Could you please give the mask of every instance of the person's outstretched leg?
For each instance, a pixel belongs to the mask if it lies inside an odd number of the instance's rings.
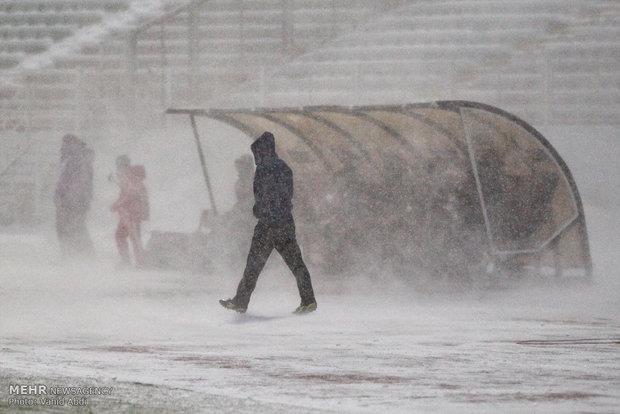
[[[67,213],[60,208],[57,208],[56,217],[56,225],[57,235],[61,253],[63,258],[69,257],[71,252],[68,232],[67,217]]]
[[[130,262],[128,241],[129,231],[127,225],[121,220],[120,220],[116,229],[115,236],[117,247],[121,260],[123,264],[129,264]]]
[[[275,248],[280,254],[291,271],[295,276],[301,300],[301,306],[305,306],[316,303],[310,276],[309,272],[303,260],[300,248],[296,239],[295,230],[295,225],[291,222],[280,228],[276,237]]]
[[[86,222],[87,218],[86,212],[83,212],[76,217],[76,241],[80,255],[84,258],[92,258],[94,255],[94,248],[93,243],[88,230]]]
[[[255,227],[254,233],[243,276],[238,286],[237,292],[233,301],[239,306],[245,309],[248,306],[251,294],[255,288],[258,277],[264,267],[269,256],[273,248],[273,238],[272,233],[268,226],[263,223],[259,222]]]
[[[144,265],[144,251],[142,243],[141,234],[141,225],[139,221],[132,221],[128,226],[128,233],[132,246],[136,265],[139,267]]]

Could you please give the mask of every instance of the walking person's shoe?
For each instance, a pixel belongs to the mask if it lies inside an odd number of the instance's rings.
[[[317,310],[317,304],[316,302],[312,302],[312,303],[305,305],[301,304],[298,308],[297,306],[296,310],[292,313],[297,314],[304,314],[313,312]]]
[[[225,300],[222,299],[218,302],[225,308],[231,310],[233,310],[239,313],[245,313],[248,307],[244,307],[236,303],[233,299],[229,299]]]

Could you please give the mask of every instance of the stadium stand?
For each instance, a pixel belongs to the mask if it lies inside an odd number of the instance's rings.
[[[244,86],[226,106],[238,106],[242,102],[257,106],[277,106],[313,104],[390,103],[451,99],[479,100],[505,108],[536,123],[613,124],[620,122],[620,74],[617,63],[620,55],[620,38],[618,34],[619,7],[617,2],[593,1],[458,1],[417,1],[387,13],[375,22],[340,38],[320,49],[301,57],[267,79]]]
[[[73,97],[66,89],[50,86],[45,82],[50,78],[63,78],[69,82],[71,76],[66,73],[50,73],[46,70],[25,75],[17,85],[7,81],[5,76],[12,73],[28,57],[42,54],[80,30],[100,23],[105,17],[128,10],[130,4],[125,0],[1,0],[0,5],[0,77],[5,77],[0,87],[0,111],[2,118],[0,125],[2,148],[0,159],[0,225],[25,224],[36,222],[41,197],[48,197],[48,193],[40,190],[47,185],[40,181],[52,164],[48,147],[31,132],[40,128],[36,118],[30,118],[32,113],[55,113],[47,119],[55,119],[62,113],[73,117],[72,107],[67,102]],[[35,88],[23,88],[30,82],[39,86]],[[39,170],[42,174],[32,174]]]
[[[56,58],[51,67],[26,73],[21,80],[24,86],[18,95],[10,98],[10,107],[0,104],[8,115],[20,116],[20,107],[33,106],[36,110],[30,115],[29,127],[45,129],[80,124],[75,118],[93,118],[79,111],[66,119],[67,113],[56,114],[53,108],[79,107],[79,88],[83,88],[85,77],[89,86],[98,87],[105,84],[131,83],[148,113],[156,105],[159,114],[163,102],[177,102],[185,97],[208,98],[252,79],[258,68],[267,68],[306,52],[328,40],[353,28],[360,22],[399,2],[376,2],[368,0],[350,0],[335,2],[328,0],[296,1],[266,0],[250,1],[228,0],[187,2],[170,2],[160,17],[116,33],[94,43],[82,42],[80,53],[70,53]],[[19,27],[25,34],[44,38],[35,46],[42,50],[70,33],[71,28],[53,22],[40,34],[38,26]],[[131,100],[123,87],[106,87],[101,99],[110,101],[112,107],[122,108],[115,112],[124,115]],[[0,67],[14,67],[22,58],[0,55]],[[115,4],[118,10],[123,7],[123,2],[109,2],[100,6],[108,11]],[[51,110],[45,111],[44,106],[34,102],[43,98]],[[94,13],[91,2],[84,2],[88,9],[82,13]],[[75,8],[77,2],[65,2]],[[162,91],[169,96],[156,96]],[[132,73],[128,80],[127,71]],[[14,30],[3,26],[7,31]]]
[[[620,121],[620,3],[612,0],[395,0],[214,0],[166,2],[157,14],[118,29],[105,27],[114,15],[121,19],[131,12],[132,0],[0,0],[0,76],[6,79],[0,86],[0,110],[3,130],[19,128],[56,135],[69,130],[95,136],[112,127],[132,131],[165,124],[163,112],[169,106],[229,107],[396,103],[450,99],[478,100],[507,109],[535,124],[619,125]],[[23,62],[56,49],[62,50],[39,67],[25,67]],[[92,39],[82,36],[85,29],[105,31],[107,35]]]
[[[250,80],[258,70],[289,60],[355,27],[358,23],[399,3],[367,0],[348,0],[337,2],[330,0],[266,0],[246,1],[242,0],[168,1],[157,17],[139,21],[133,26],[112,30],[108,36],[91,41],[82,37],[82,29],[105,25],[104,18],[116,13],[121,18],[125,12],[130,13],[131,0],[27,1],[0,1],[0,75],[17,71],[17,82],[5,83],[0,90],[0,111],[4,116],[3,130],[13,130],[18,127],[33,134],[40,133],[56,135],[69,131],[92,133],[110,125],[122,125],[130,129],[136,127],[133,121],[143,118],[143,124],[150,124],[151,118],[159,118],[168,104],[187,97],[197,99],[202,96],[210,97]],[[29,55],[43,55],[48,50],[66,44],[71,46],[66,53],[56,54],[49,63],[40,68],[24,69],[20,66]],[[20,182],[12,168],[5,173],[6,189],[13,187],[7,182]],[[20,154],[20,160],[44,158],[41,154]],[[0,194],[0,199],[10,199],[10,190],[5,196]],[[54,150],[47,148],[49,156],[54,156]]]
[[[148,123],[169,104],[236,105],[251,102],[257,105],[348,104],[352,102],[390,103],[446,99],[480,100],[503,107],[534,122],[618,123],[618,53],[618,3],[611,1],[565,1],[555,0],[510,2],[502,0],[463,0],[374,2],[367,0],[260,1],[215,0],[198,2],[177,9],[169,7],[162,17],[142,26],[81,47],[81,53],[58,57],[51,68],[23,75],[24,90],[17,96],[7,96],[11,106],[0,104],[6,111],[32,104],[36,108],[29,125],[50,128],[75,124],[74,118],[93,117],[78,110],[66,119],[68,109],[79,106],[77,89],[86,77],[90,86],[128,82],[127,71],[132,71],[133,94],[120,87],[106,87],[101,99],[112,101],[120,117],[138,96],[137,111]],[[78,2],[59,2],[58,16],[43,27],[38,26],[52,12],[45,8],[35,20],[20,16],[16,21],[32,22],[29,26],[0,25],[0,33],[27,33],[32,39],[3,44],[0,50],[0,68],[8,69],[18,64],[25,53],[42,52],[57,39],[70,34],[85,16],[92,19],[101,10],[123,11],[122,1],[83,2],[83,9],[76,10]],[[45,104],[66,109],[57,124],[53,110],[45,115]],[[19,10],[34,14],[36,2],[24,2]],[[592,89],[605,84],[606,93]],[[65,16],[77,17],[70,26]],[[5,6],[3,13],[16,14]],[[232,99],[221,99],[235,91]],[[132,51],[131,36],[136,37]]]

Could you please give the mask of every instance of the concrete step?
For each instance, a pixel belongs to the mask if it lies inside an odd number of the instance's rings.
[[[536,32],[529,28],[523,28],[516,30],[475,31],[467,30],[458,30],[439,28],[432,30],[417,29],[412,27],[412,28],[400,30],[390,30],[392,29],[372,31],[365,33],[357,33],[349,36],[345,36],[339,43],[350,44],[357,42],[362,42],[369,46],[394,45],[392,46],[413,45],[458,45],[469,46],[473,44],[482,45],[504,44],[505,45],[517,43],[535,37]]]
[[[609,74],[573,74],[554,75],[549,78],[549,88],[553,90],[574,90],[572,91],[583,90],[601,92],[607,92],[614,90],[620,93],[620,68],[617,73]]]
[[[49,12],[15,13],[13,12],[0,12],[0,26],[28,26],[47,25],[52,26],[59,25],[68,25],[81,27],[100,22],[104,14],[96,11],[79,11]]]
[[[288,0],[287,5],[291,10],[295,10],[303,8],[316,9],[329,9],[335,6],[341,8],[363,8],[374,9],[377,7],[376,0],[339,0],[337,3],[332,0]],[[244,10],[259,10],[267,8],[275,9],[280,8],[282,4],[282,0],[257,0],[237,2],[232,2],[229,0],[211,0],[207,7],[211,10],[218,11],[237,10],[241,7]]]
[[[591,90],[593,91],[557,90],[551,90],[549,97],[550,101],[558,102],[569,105],[580,105],[586,107],[594,108],[599,107],[608,110],[612,110],[613,108],[620,109],[620,90],[611,91]],[[618,115],[620,118],[620,111],[618,111]]]
[[[566,25],[570,23],[570,19],[560,16],[556,13],[542,14],[544,13],[535,13],[530,15],[522,14],[488,14],[482,15],[476,14],[466,15],[430,16],[426,17],[401,15],[395,15],[383,18],[379,23],[384,27],[390,27],[393,29],[401,29],[414,28],[426,30],[432,30],[440,27],[445,29],[458,30],[485,31],[510,30],[518,30],[527,27],[536,28],[540,31],[551,33],[562,28]]]
[[[384,47],[375,46],[367,47],[363,45],[359,45],[340,49],[330,47],[322,50],[312,59],[318,61],[341,60],[358,60],[367,59],[371,60],[384,59],[389,60],[414,58],[421,59],[443,59],[447,60],[468,58],[473,57],[480,59],[485,59],[506,54],[505,48],[500,45],[494,45],[488,46],[480,45],[476,45],[466,48],[455,46],[392,46],[388,45]]]
[[[48,49],[48,47],[53,43],[48,39],[39,39],[17,40],[15,39],[11,40],[6,40],[0,42],[0,53],[4,53],[11,54],[16,53],[31,54],[35,54],[40,53]]]
[[[589,124],[620,125],[620,116],[618,116],[618,107],[614,108],[611,111],[602,109],[598,111],[587,110],[589,109],[582,106],[569,107],[565,106],[562,110],[558,110],[552,109],[549,118],[554,123],[562,125],[585,125]]]
[[[70,56],[57,59],[54,63],[54,69],[69,69],[67,70],[85,68],[110,69],[122,67],[127,67],[127,59],[119,57],[82,56]]]
[[[595,3],[591,1],[564,0],[548,1],[527,0],[511,1],[481,0],[469,1],[458,0],[448,1],[436,0],[434,1],[419,1],[408,7],[404,7],[399,11],[403,14],[410,13],[417,16],[458,15],[464,15],[507,14],[511,15],[518,14],[530,14],[543,13],[552,14],[560,11],[569,12],[575,8],[588,9]]]
[[[24,58],[25,54],[23,53],[2,53],[0,56],[0,69],[9,69],[14,67]]]
[[[129,5],[127,0],[56,0],[52,1],[40,0],[3,0],[0,4],[0,11],[9,12],[59,12],[69,10],[102,10],[108,12],[117,12],[127,10]]]
[[[0,27],[0,39],[44,39],[48,38],[54,41],[58,41],[72,34],[78,27],[77,25],[68,24],[48,26],[47,25],[25,26],[4,26]]]

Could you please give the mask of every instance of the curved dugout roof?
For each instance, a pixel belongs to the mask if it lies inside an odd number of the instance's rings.
[[[592,272],[582,203],[576,186],[568,167],[547,140],[529,124],[512,115],[492,106],[466,101],[439,101],[430,103],[390,106],[359,106],[355,107],[323,106],[297,108],[227,109],[170,109],[168,113],[207,117],[235,126],[253,139],[266,130],[275,133],[279,155],[290,163],[296,174],[296,183],[312,182],[311,193],[320,194],[320,186],[329,186],[336,176],[380,186],[386,181],[386,172],[401,164],[410,173],[420,175],[428,185],[445,185],[471,176],[471,191],[476,193],[488,241],[489,253],[499,258],[517,255],[536,257],[541,266],[552,265],[561,272],[568,269],[582,269],[588,277]],[[397,190],[414,197],[425,191],[419,183]],[[440,172],[432,167],[441,165]]]

